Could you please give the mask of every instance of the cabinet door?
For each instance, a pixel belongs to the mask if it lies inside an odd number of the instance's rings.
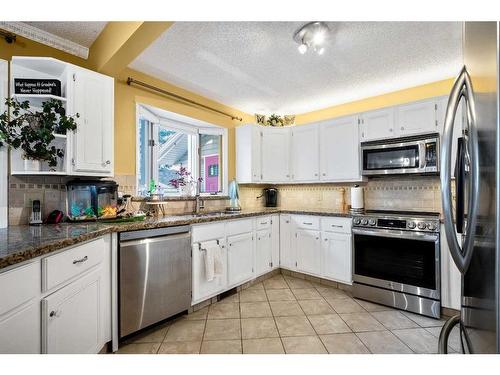
[[[322,232],[322,276],[326,278],[345,283],[350,284],[352,283],[352,248],[351,235],[345,234],[330,233]]]
[[[395,118],[394,113],[395,111],[393,107],[363,113],[360,117],[361,137],[361,141],[369,141],[373,140],[391,138],[398,135],[395,129]]]
[[[102,309],[100,304],[102,291],[101,270],[98,269],[56,292],[50,295],[42,300],[42,342],[45,353],[67,354],[68,353],[79,354],[98,353],[104,344],[102,337],[103,318]]]
[[[228,269],[228,287],[236,286],[252,278],[254,273],[254,261],[253,238],[253,233],[247,233],[227,237]]]
[[[260,182],[261,178],[261,135],[262,133],[259,126],[253,125],[244,125],[236,128],[236,178],[239,183],[245,183]]]
[[[274,129],[262,128],[262,141],[261,145],[262,149],[261,156],[262,154],[262,181],[267,182],[284,182],[290,180],[289,145],[289,140],[290,136],[289,129],[284,128],[278,129]]]
[[[223,273],[219,276],[215,276],[211,281],[207,281],[205,270],[205,252],[201,250],[198,242],[192,244],[192,304],[194,305],[222,292],[226,288],[227,282],[227,259],[226,246],[223,238],[218,238],[219,243],[222,248]]]
[[[272,250],[272,257],[271,261],[272,265],[272,269],[276,269],[280,267],[280,215],[272,215],[271,220],[271,228]]]
[[[436,132],[438,131],[437,126],[436,115],[437,105],[435,100],[429,100],[397,106],[397,120],[399,136],[407,136],[416,134],[420,134]]]
[[[440,237],[441,267],[441,302],[443,307],[459,310],[461,309],[461,274],[454,262],[451,256],[446,236],[445,234]],[[441,225],[441,233],[444,233],[444,225]],[[461,234],[456,234],[460,243]]]
[[[113,155],[114,149],[113,140],[114,124],[113,120],[114,116],[114,82],[112,78],[88,70],[75,68],[73,87],[73,111],[80,114],[76,131],[74,132],[72,170],[79,174],[88,173],[102,175],[113,175]]]
[[[280,215],[280,229],[279,227],[280,242],[279,246],[280,250],[279,262],[281,268],[292,270],[296,270],[296,258],[295,249],[292,245],[291,237],[292,235],[292,224],[290,215]]]
[[[360,165],[360,158],[359,135],[357,117],[351,116],[322,123],[320,126],[320,157],[321,181],[356,180],[361,180]]]
[[[306,125],[294,128],[291,131],[291,153],[290,151],[292,175],[291,180],[301,182],[312,181],[318,181],[319,177],[319,143],[318,124],[313,124],[311,125]]]
[[[321,271],[321,255],[320,232],[313,230],[302,230],[300,229],[296,231],[295,243],[297,258],[297,270],[314,275],[320,275]]]
[[[0,354],[36,354],[40,353],[40,301],[37,299],[30,303],[19,308],[5,316],[0,318]]]
[[[256,266],[255,270],[256,276],[259,276],[266,273],[270,271],[272,266],[272,245],[271,230],[260,230],[256,232]]]

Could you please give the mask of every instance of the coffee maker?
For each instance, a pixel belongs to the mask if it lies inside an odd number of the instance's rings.
[[[278,193],[278,189],[276,188],[266,188],[262,190],[265,198],[265,206],[268,207],[277,207]]]

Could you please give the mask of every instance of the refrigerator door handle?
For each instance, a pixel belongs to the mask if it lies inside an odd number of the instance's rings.
[[[462,274],[466,272],[469,266],[472,255],[473,244],[477,220],[479,177],[479,164],[474,99],[471,81],[465,66],[464,66],[456,80],[450,93],[446,112],[441,153],[441,191],[445,233],[449,246],[451,255],[458,269]],[[461,247],[456,236],[452,212],[451,173],[451,153],[453,138],[453,129],[459,101],[464,97],[467,110],[467,117],[468,135],[465,147],[468,154],[470,181],[467,222],[465,238]]]
[[[464,153],[464,137],[460,137],[458,140],[456,160],[455,171],[456,200],[455,224],[457,233],[463,234],[464,210],[464,193],[465,173],[465,169],[464,162],[465,164]]]

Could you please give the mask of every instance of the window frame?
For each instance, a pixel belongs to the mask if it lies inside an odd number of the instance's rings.
[[[176,131],[180,131],[188,134],[192,136],[191,149],[192,155],[197,155],[197,157],[193,157],[192,166],[192,173],[194,178],[197,179],[200,173],[200,151],[199,147],[200,135],[220,135],[222,143],[221,149],[222,155],[222,170],[218,171],[222,174],[221,182],[222,188],[220,192],[214,193],[205,192],[199,194],[202,196],[223,196],[227,195],[228,180],[228,129],[223,127],[182,116],[186,121],[181,121],[175,118],[159,117],[154,114],[150,111],[144,105],[137,103],[136,108],[136,187],[136,194],[139,195],[139,175],[141,158],[139,153],[140,145],[140,120],[146,120],[151,124],[147,131],[148,139],[153,139],[158,145],[158,132],[153,128],[161,126]],[[151,170],[153,170],[153,178],[158,181],[158,167],[151,168],[151,162],[157,161],[157,148],[153,148],[153,153],[148,153],[146,163],[146,179],[148,182],[151,178]],[[181,193],[167,193],[165,196],[178,197]],[[192,123],[188,122],[192,119]]]

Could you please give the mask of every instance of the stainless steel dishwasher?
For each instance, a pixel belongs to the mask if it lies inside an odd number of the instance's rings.
[[[119,259],[120,338],[188,309],[191,303],[191,250],[189,225],[127,232],[120,233],[119,238],[120,244]]]

